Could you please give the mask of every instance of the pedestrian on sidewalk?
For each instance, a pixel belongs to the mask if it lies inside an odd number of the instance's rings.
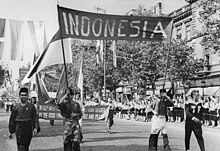
[[[204,140],[202,134],[202,122],[204,118],[205,109],[203,107],[203,102],[200,97],[198,91],[192,91],[191,96],[192,97],[188,100],[187,101],[185,105],[186,118],[185,127],[185,147],[186,151],[189,151],[190,147],[190,139],[192,131],[193,131],[195,135],[199,145],[201,151],[205,151]]]
[[[173,104],[169,96],[168,97],[165,89],[161,89],[160,92],[160,97],[153,96],[153,100],[152,107],[154,115],[153,114],[152,121],[151,132],[149,140],[149,150],[147,151],[157,151],[158,140],[158,136],[160,132],[161,134],[162,132],[163,138],[164,151],[171,151],[170,147],[169,146],[169,142],[166,128],[166,124],[167,108],[174,105]]]
[[[64,123],[64,129],[65,127],[64,134],[64,151],[80,151],[80,143],[82,139],[81,136],[82,136],[81,133],[80,127],[79,120],[82,116],[82,111],[79,103],[73,100],[73,93],[72,89],[68,88],[66,91],[65,95],[59,100],[58,101],[58,107],[61,111],[61,114],[64,118],[65,116]]]
[[[29,98],[28,97],[28,89],[24,87],[20,89],[19,94],[20,99],[20,103],[16,104],[13,108],[10,116],[9,123],[9,137],[11,140],[13,132],[14,133],[16,133],[17,145],[18,151],[29,151],[29,147],[32,137],[36,135],[40,130],[39,121],[36,109],[34,105],[28,102]]]

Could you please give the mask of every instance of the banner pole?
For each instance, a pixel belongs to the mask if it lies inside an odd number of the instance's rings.
[[[67,70],[65,56],[64,47],[62,34],[61,23],[60,25],[61,21],[60,18],[59,5],[57,5],[58,16],[59,28],[61,39],[61,43],[63,56],[64,70],[66,74],[65,73],[66,85],[68,89],[68,85]]]
[[[167,59],[165,71],[164,77],[163,88],[164,90],[165,86],[166,78],[168,65],[169,63],[169,59],[171,47],[172,34],[173,28],[173,19],[172,21],[171,32],[170,36],[171,34],[170,39],[168,46],[168,50]]]
[[[105,55],[106,51],[106,43],[107,41],[106,40],[102,42],[104,42],[103,46],[104,44],[103,49],[104,49],[103,51],[103,55],[104,69],[104,101],[106,98],[106,53]]]

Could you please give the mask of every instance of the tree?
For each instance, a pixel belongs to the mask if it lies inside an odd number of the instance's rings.
[[[168,71],[169,77],[172,80],[176,81],[180,81],[183,83],[187,82],[186,81],[191,79],[194,78],[199,71],[203,70],[204,61],[200,59],[195,58],[194,55],[194,50],[192,47],[188,46],[186,41],[182,40],[180,39],[182,38],[177,38],[172,41],[170,49],[170,58]]]
[[[199,1],[198,2],[198,6],[203,9],[200,12],[200,21],[204,24],[204,28],[201,34],[204,35],[202,42],[201,41],[202,47],[203,45],[205,49],[210,50],[211,47],[214,51],[215,52],[219,50],[220,40],[220,17],[219,19],[220,11],[220,1],[218,0],[201,0]]]

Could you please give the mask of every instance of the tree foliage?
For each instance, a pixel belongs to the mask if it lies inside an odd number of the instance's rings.
[[[206,50],[207,49],[213,48],[213,49],[215,52],[219,50],[220,40],[220,17],[219,19],[220,11],[220,1],[218,0],[202,0],[198,1],[198,6],[203,9],[200,12],[200,20],[203,24],[204,22],[204,27],[203,31],[204,37],[202,41],[202,44]]]
[[[188,46],[186,41],[182,40],[180,39],[182,38],[177,38],[172,41],[170,49],[170,58],[168,71],[169,75],[169,78],[176,81],[186,82],[186,81],[195,77],[197,73],[203,69],[203,60],[195,58],[194,55],[194,50],[192,47]]]

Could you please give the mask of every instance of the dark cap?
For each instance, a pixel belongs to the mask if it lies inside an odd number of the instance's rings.
[[[166,93],[166,89],[160,89],[160,93]]]
[[[23,87],[21,89],[20,87],[19,95],[23,92],[28,94],[28,88],[24,87]]]

